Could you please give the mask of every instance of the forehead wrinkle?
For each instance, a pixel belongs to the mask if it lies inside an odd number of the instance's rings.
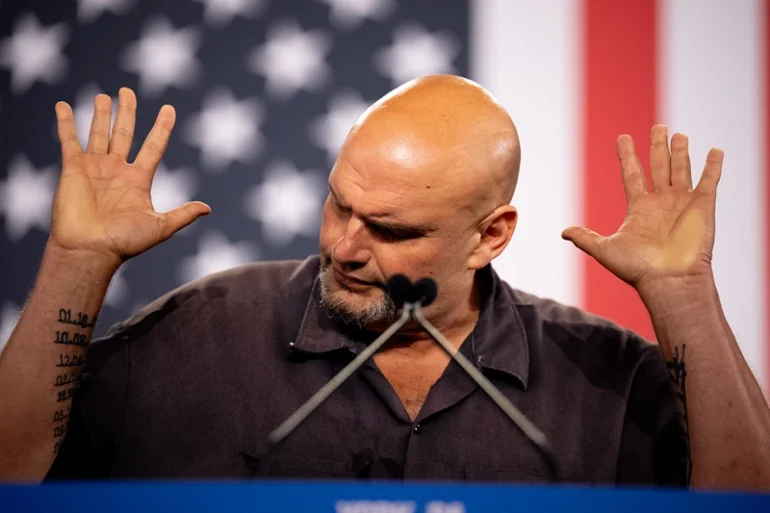
[[[380,218],[398,218],[399,216],[396,212],[390,211],[381,211],[375,210],[371,212],[366,214],[366,217],[382,219]],[[416,209],[381,200],[376,200],[377,203],[384,206],[388,206],[392,207],[397,210],[402,210],[413,211]]]
[[[362,209],[359,204],[357,210],[363,217],[370,218],[376,218],[380,219],[385,218],[401,219],[400,211],[415,212],[418,208],[390,201],[376,196],[384,191],[378,190],[371,191],[364,191],[361,195],[365,197],[368,202],[375,204],[370,208]],[[389,212],[388,207],[394,209]]]
[[[397,180],[389,176],[385,175],[377,176],[378,180],[395,185],[402,189],[408,189],[405,191],[394,191],[376,187],[367,190],[358,183],[351,177],[344,176],[344,174],[339,174],[338,179],[355,187],[361,194],[367,198],[371,198],[376,204],[386,207],[391,207],[396,210],[409,211],[419,211],[419,205],[411,206],[381,198],[381,195],[403,197],[413,197],[408,192],[414,192],[417,197],[416,201],[423,202],[427,199],[427,195],[420,186],[414,185],[407,182]],[[379,218],[391,217],[395,218],[399,217],[398,213],[385,211],[381,212],[374,210],[375,211],[365,213],[361,212],[364,217]],[[366,180],[363,174],[352,164],[348,158],[340,157],[348,167],[358,175],[362,181]],[[351,203],[350,198],[346,198],[346,202]]]
[[[353,185],[370,201],[372,196],[375,203],[383,207],[392,207],[395,211],[377,211],[375,206],[371,211],[365,212],[357,204],[354,210],[364,219],[391,220],[399,224],[410,224],[435,227],[442,225],[439,219],[453,217],[440,214],[446,207],[451,205],[453,212],[468,214],[475,218],[481,205],[485,199],[477,181],[485,179],[474,169],[465,169],[471,166],[465,164],[461,166],[451,166],[444,174],[442,180],[434,176],[430,191],[425,190],[421,186],[397,180],[390,176],[384,175],[377,177],[386,183],[392,183],[406,190],[404,193],[377,188],[366,190],[353,179],[340,174],[340,179]],[[407,196],[413,191],[413,205],[406,205],[377,197],[383,194],[390,196]],[[364,181],[364,175],[354,167],[348,158],[343,158],[344,162]],[[441,196],[442,192],[451,194],[440,202],[436,202],[437,195]],[[416,213],[412,219],[406,220],[403,213]],[[411,172],[416,177],[422,173],[416,170]]]
[[[405,188],[411,189],[418,192],[422,192],[421,187],[409,183],[404,181],[398,181],[387,173],[379,173],[375,172],[369,174],[369,179],[373,178],[398,185]],[[354,171],[355,171],[362,180],[366,179],[363,173],[360,172],[347,157],[339,157]]]

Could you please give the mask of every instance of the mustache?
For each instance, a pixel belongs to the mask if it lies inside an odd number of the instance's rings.
[[[343,264],[340,264],[336,267],[346,274],[350,275],[351,277],[366,283],[377,287],[387,292],[387,284],[381,280],[377,279],[374,280],[366,279],[350,274],[346,268],[347,266]],[[327,258],[322,257],[321,262],[321,271],[325,273],[331,273],[335,265],[331,258],[325,257]]]

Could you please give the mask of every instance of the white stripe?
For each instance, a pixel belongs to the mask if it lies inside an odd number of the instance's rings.
[[[725,163],[718,191],[714,267],[717,284],[724,309],[745,357],[762,385],[768,385],[765,370],[767,339],[764,323],[766,286],[764,243],[765,224],[764,199],[765,184],[763,118],[764,108],[762,23],[764,19],[761,0],[744,0],[733,2],[721,0],[668,0],[660,2],[660,71],[661,121],[669,125],[670,133],[681,131],[689,136],[694,181],[700,177],[706,154],[710,147],[719,147],[725,150]]]
[[[519,132],[522,146],[522,163],[519,183],[513,201],[520,213],[518,226],[509,247],[492,265],[512,286],[572,304],[578,304],[582,285],[579,252],[560,238],[561,231],[570,225],[581,223],[581,155],[579,151],[580,87],[580,3],[569,0],[476,0],[471,3],[470,46],[471,78],[487,88],[509,112]]]

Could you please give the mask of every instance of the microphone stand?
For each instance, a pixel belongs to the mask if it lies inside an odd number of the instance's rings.
[[[306,402],[270,433],[264,446],[258,450],[256,456],[244,455],[252,466],[262,467],[273,448],[292,432],[338,388],[370,358],[400,329],[409,321],[414,305],[404,305],[401,317],[371,343],[355,358],[339,372],[325,385],[309,398]]]
[[[442,333],[424,317],[420,303],[404,303],[404,311],[410,311],[413,318],[420,323],[423,327],[445,351],[487,394],[492,400],[536,446],[546,465],[548,476],[552,482],[557,480],[556,466],[553,451],[544,433],[528,420],[476,367],[444,337]]]
[[[545,435],[533,424],[462,354],[424,317],[421,306],[423,302],[427,304],[433,301],[436,292],[434,283],[426,289],[424,283],[418,282],[416,289],[406,277],[401,277],[401,282],[391,281],[393,295],[412,300],[403,300],[403,310],[400,318],[371,343],[364,350],[268,435],[266,443],[253,455],[242,453],[251,468],[263,469],[272,449],[291,433],[336,390],[370,358],[400,329],[413,317],[431,336],[487,394],[493,401],[536,446],[546,465],[546,470],[551,481],[557,481],[556,467],[552,449]]]

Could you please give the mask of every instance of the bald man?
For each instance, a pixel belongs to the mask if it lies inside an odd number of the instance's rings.
[[[110,134],[111,98],[98,95],[87,148],[82,153],[69,105],[56,104],[63,168],[53,207],[52,227],[35,287],[0,360],[0,472],[5,478],[36,481],[69,477],[262,477],[432,479],[460,481],[545,481],[548,473],[536,449],[447,354],[416,326],[406,326],[262,462],[258,450],[270,432],[364,349],[399,313],[384,284],[395,273],[435,279],[439,297],[425,311],[427,318],[548,436],[555,453],[560,482],[648,484],[767,490],[770,482],[770,412],[723,316],[711,271],[715,195],[723,153],[711,150],[699,185],[692,187],[686,137],[656,125],[651,132],[652,188],[648,186],[629,136],[620,136],[617,147],[629,214],[618,232],[607,238],[575,226],[561,234],[637,289],[652,316],[659,347],[608,321],[516,289],[501,280],[490,264],[509,243],[519,218],[511,202],[519,173],[520,151],[516,129],[504,109],[480,85],[455,76],[430,76],[404,84],[371,106],[352,129],[331,172],[320,235],[320,254],[298,261],[254,263],[196,280],[164,295],[93,343],[87,344],[110,279],[124,261],[149,249],[211,210],[195,201],[164,214],[152,211],[150,185],[174,124],[174,108],[164,105],[134,162],[126,163],[134,132],[136,100],[132,90],[120,89],[117,118]]]

